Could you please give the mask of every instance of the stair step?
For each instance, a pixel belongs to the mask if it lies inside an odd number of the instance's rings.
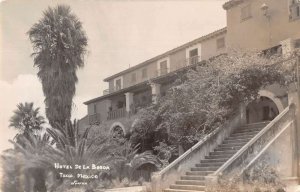
[[[181,179],[184,180],[205,180],[205,177],[203,176],[187,175],[183,176],[181,176]]]
[[[233,153],[233,154],[237,152],[239,150],[237,149],[231,149],[233,148],[223,149],[217,148],[213,151],[216,152],[220,152],[231,153],[229,154]]]
[[[175,182],[175,184],[180,185],[197,185],[204,186],[205,184],[205,180],[200,181],[202,180],[179,180]]]
[[[195,167],[191,168],[191,171],[215,171],[220,167],[218,166],[216,167]]]
[[[199,167],[215,167],[220,166],[224,164],[223,162],[213,163],[215,162],[211,162],[209,163],[203,163],[197,164],[194,166]]]
[[[229,140],[225,139],[222,144],[237,143],[246,143],[251,139],[243,139]]]
[[[249,139],[253,138],[256,134],[252,134],[254,135],[245,135],[239,136],[241,135],[234,136],[236,135],[230,135],[227,139],[227,140],[231,140],[244,139]]]
[[[243,147],[243,145],[239,146],[233,146],[235,145],[231,146],[220,146],[222,145],[218,146],[215,150],[216,151],[222,151],[233,150],[237,151]]]
[[[202,191],[196,190],[198,191],[192,190],[187,190],[177,189],[173,189],[167,188],[169,189],[164,189],[163,192],[204,192],[204,190]]]
[[[185,175],[192,176],[190,175],[197,176],[206,176],[213,173],[215,171],[189,171],[185,173],[187,174]]]
[[[236,141],[233,140],[229,141],[223,141],[222,145],[226,144],[224,145],[228,144],[229,146],[231,144],[232,145],[236,145],[241,146],[239,145],[244,145],[249,141]]]
[[[249,139],[253,138],[256,134],[252,135],[235,136],[231,135],[227,138],[225,139],[228,140],[238,140]]]
[[[258,132],[262,130],[262,128],[252,128],[250,129],[238,129],[233,132],[233,134],[240,133],[249,133]]]
[[[241,137],[246,136],[253,137],[260,131],[255,131],[253,132],[236,133],[233,133],[229,136],[232,137]]]
[[[170,189],[179,189],[188,190],[203,191],[205,190],[205,186],[195,185],[182,185],[172,184],[171,186],[170,184]]]
[[[226,155],[210,155],[205,157],[205,159],[222,159],[227,158],[228,159],[233,156],[232,154],[228,154]]]
[[[202,163],[220,163],[220,162],[224,163],[229,159],[227,158],[220,158],[218,159],[204,159],[199,162]]]
[[[242,126],[241,128],[257,127],[265,127],[268,123],[269,125],[270,121],[264,121],[266,122],[262,122],[247,124]]]
[[[236,151],[231,151],[227,150],[229,151],[218,151],[210,152],[209,155],[227,155],[231,154],[232,155],[236,153]]]
[[[227,144],[222,144],[217,147],[221,148],[226,147],[231,147],[229,148],[234,147],[240,147],[240,148],[244,146],[246,143],[225,143]]]

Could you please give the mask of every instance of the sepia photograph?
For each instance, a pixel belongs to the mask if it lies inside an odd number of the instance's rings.
[[[0,192],[300,192],[300,0],[25,0],[0,0]]]

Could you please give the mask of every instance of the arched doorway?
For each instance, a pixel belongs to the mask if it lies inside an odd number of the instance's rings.
[[[115,123],[111,126],[110,131],[112,138],[124,138],[125,136],[125,131],[124,126],[120,123],[117,122]]]
[[[122,128],[119,126],[117,126],[113,128],[111,132],[113,138],[124,138],[125,135]]]
[[[246,108],[246,123],[248,124],[262,122],[270,121],[272,120],[279,114],[279,110],[277,106],[274,101],[267,97],[263,96],[260,97],[260,98],[250,103]]]

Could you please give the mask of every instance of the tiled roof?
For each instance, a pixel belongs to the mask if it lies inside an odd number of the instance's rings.
[[[220,29],[208,34],[196,39],[182,45],[166,52],[162,54],[150,59],[143,62],[137,65],[122,71],[118,73],[104,79],[104,81],[108,82],[110,80],[124,74],[132,71],[148,64],[154,61],[158,60],[167,56],[173,53],[182,49],[190,46],[196,43],[198,43],[208,39],[227,32],[227,28],[225,26],[224,28]]]

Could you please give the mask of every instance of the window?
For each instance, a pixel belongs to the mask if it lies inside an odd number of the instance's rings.
[[[290,20],[293,20],[291,21],[298,19],[300,19],[300,1],[294,1],[290,6]]]
[[[159,66],[160,64],[160,75],[164,75],[167,74],[168,70],[167,60],[160,62]]]
[[[157,61],[157,76],[164,75],[170,72],[170,58],[168,57],[164,57],[166,58],[163,58]]]
[[[295,40],[295,48],[300,48],[300,39],[296,39],[298,40]]]
[[[189,51],[189,64],[194,64],[198,63],[198,48],[194,49],[193,49]]]
[[[148,75],[147,72],[147,68],[143,68],[142,71],[142,76],[143,80],[145,77],[146,79]]]
[[[136,73],[132,73],[131,78],[131,82],[134,83],[136,82]]]
[[[218,39],[217,39],[216,43],[217,45],[217,49],[221,49],[225,47],[225,38],[223,37]]]
[[[95,103],[93,106],[94,114],[98,113],[97,112],[97,105]]]
[[[121,79],[117,79],[115,82],[115,88],[116,90],[120,90],[122,88]]]
[[[186,48],[186,63],[185,61],[184,66],[196,64],[200,62],[201,60],[201,44],[199,43],[195,44],[194,44]]]
[[[197,49],[190,50],[189,54],[190,58],[198,56],[198,49],[196,48]]]
[[[241,21],[244,21],[250,19],[252,17],[251,12],[251,5],[247,5],[247,6],[241,8]]]

